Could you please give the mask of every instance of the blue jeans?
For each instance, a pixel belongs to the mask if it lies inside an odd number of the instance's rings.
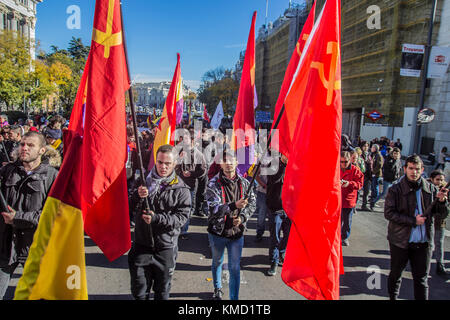
[[[3,300],[5,294],[9,286],[9,283],[12,276],[19,263],[15,263],[15,264],[8,266],[0,267],[0,301]]]
[[[222,288],[222,267],[223,265],[225,248],[227,248],[228,258],[228,268],[230,277],[229,284],[229,290],[230,300],[238,300],[240,284],[240,262],[242,254],[242,250],[244,245],[244,237],[234,240],[218,236],[208,233],[208,236],[212,253],[212,274],[213,276],[214,288]]]
[[[280,260],[280,256],[284,256],[286,249],[288,241],[291,224],[291,222],[284,211],[280,210],[281,211],[271,212],[269,216],[270,243],[269,250],[269,258],[272,263],[276,263],[278,264]],[[283,233],[283,238],[281,238],[281,230]]]
[[[189,227],[190,219],[195,210],[196,193],[195,190],[191,190],[190,192],[191,198],[191,208],[188,220],[186,222],[181,229],[181,235],[186,235]]]
[[[432,228],[431,236],[433,240],[431,243],[432,247],[432,249],[434,252],[435,257],[438,264],[443,264],[444,262],[444,251],[445,245],[444,247],[445,235],[445,227],[437,226],[439,227],[436,227]]]
[[[372,177],[371,192],[371,198],[370,202],[372,207],[374,206],[378,198],[379,194],[379,186],[381,179],[380,177]]]
[[[355,208],[342,208],[341,215],[341,239],[344,240],[348,239],[350,235],[352,222],[352,218]]]
[[[257,229],[256,227],[257,236],[260,237],[264,234],[265,228],[265,220],[267,215],[268,209],[266,203],[266,194],[262,192],[258,191],[257,193],[256,202],[256,208],[255,213],[257,217]]]
[[[375,204],[381,199],[386,197],[388,189],[392,186],[393,182],[390,182],[383,180],[383,189],[382,193],[378,195],[378,196],[375,200],[373,204]]]

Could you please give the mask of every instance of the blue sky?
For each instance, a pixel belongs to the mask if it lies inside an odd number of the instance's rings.
[[[256,33],[265,22],[266,0],[133,0],[122,0],[124,21],[132,78],[137,82],[171,80],[176,63],[176,52],[181,54],[182,76],[193,89],[197,89],[202,76],[206,71],[222,66],[226,68],[233,68],[239,57],[239,52],[245,49],[251,22],[253,11],[257,11]],[[82,38],[84,44],[90,45],[95,5],[95,0],[45,0],[37,6],[36,39],[40,41],[40,48],[48,53],[52,44],[62,49],[67,47],[71,37]],[[289,0],[269,0],[269,8],[268,21],[275,21],[289,5]],[[73,5],[79,6],[81,14],[81,29],[71,29],[67,28],[67,21],[71,15],[66,10]],[[301,4],[302,0],[293,1]]]

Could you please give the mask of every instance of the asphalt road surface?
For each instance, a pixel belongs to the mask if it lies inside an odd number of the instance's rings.
[[[350,246],[343,248],[345,273],[340,280],[340,294],[342,300],[386,300],[388,296],[386,283],[389,272],[390,260],[388,243],[386,239],[387,225],[381,208],[376,208],[374,212],[358,211],[354,217],[350,239]],[[211,256],[206,229],[206,219],[194,216],[191,221],[188,240],[179,240],[179,254],[175,273],[172,284],[171,299],[184,300],[211,300],[213,288],[211,269]],[[276,276],[270,277],[264,275],[269,266],[268,254],[269,236],[268,230],[264,235],[264,241],[255,243],[256,230],[256,220],[254,216],[248,223],[241,265],[241,276],[240,299],[245,300],[304,300],[304,298],[284,284],[280,276],[281,268],[279,268]],[[133,299],[130,292],[130,279],[126,254],[111,264],[104,256],[91,240],[85,237],[89,300],[128,300]],[[431,300],[450,300],[450,279],[444,279],[435,274],[435,262],[433,258],[429,282]],[[413,284],[409,266],[405,272],[400,293],[400,299],[413,299]],[[15,287],[22,271],[19,267],[10,283],[5,299],[12,299]],[[227,273],[225,270],[223,280],[224,298],[228,299]],[[450,260],[450,242],[447,233],[445,259]],[[227,259],[225,254],[225,264]]]

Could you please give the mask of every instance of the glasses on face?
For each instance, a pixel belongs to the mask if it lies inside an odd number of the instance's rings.
[[[340,161],[340,163],[345,164],[349,163],[351,161],[347,160],[344,160],[346,161]]]

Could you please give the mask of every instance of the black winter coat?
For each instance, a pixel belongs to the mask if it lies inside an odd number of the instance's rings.
[[[267,207],[273,212],[283,210],[282,199],[281,197],[284,180],[284,177],[286,166],[283,162],[279,161],[279,168],[277,173],[273,175],[267,175],[267,184],[266,203]]]
[[[155,250],[162,250],[176,247],[181,228],[186,223],[190,213],[191,203],[191,197],[189,189],[177,176],[175,181],[156,194],[153,199],[148,198],[151,210],[155,213],[149,227],[142,218],[141,214],[144,209],[144,198],[139,203],[137,213],[135,220],[135,242],[140,245],[147,247],[151,247],[151,242],[149,228],[152,228]]]
[[[398,183],[394,184],[388,191],[385,202],[385,218],[389,221],[387,238],[389,242],[400,248],[407,249],[412,230],[416,225],[415,210],[417,205],[416,192],[408,183],[406,176],[403,176]],[[422,212],[427,218],[425,223],[428,240],[432,240],[430,234],[434,219],[445,219],[449,213],[449,204],[447,200],[444,204],[435,200],[438,189],[421,177]]]
[[[1,243],[0,256],[0,263],[10,265],[16,262],[24,263],[28,255],[29,250],[33,240],[34,234],[37,228],[42,210],[52,185],[56,178],[58,171],[47,164],[43,163],[29,176],[20,162],[10,163],[0,169],[0,177],[1,191],[8,205],[16,211],[12,225],[6,225],[2,216],[0,220],[0,239]]]
[[[383,165],[383,180],[391,183],[397,180],[401,177],[402,173],[402,165],[400,160],[398,159],[396,160],[390,156],[387,156]]]

